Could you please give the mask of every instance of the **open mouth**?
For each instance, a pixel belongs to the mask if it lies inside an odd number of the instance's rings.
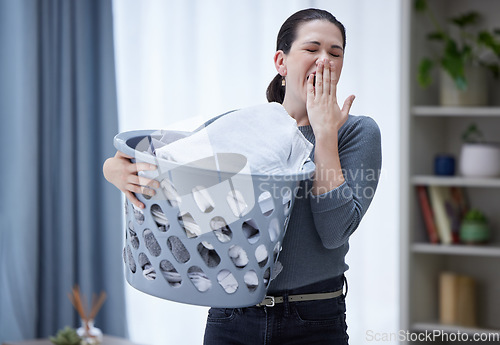
[[[316,73],[314,73],[313,78],[313,84],[315,87],[316,77]],[[307,78],[308,81],[309,77],[309,75]]]

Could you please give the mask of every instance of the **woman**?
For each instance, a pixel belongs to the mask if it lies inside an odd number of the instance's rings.
[[[267,88],[268,101],[280,103],[295,120],[304,136],[315,145],[312,157],[316,165],[315,180],[303,182],[298,192],[279,259],[284,269],[270,284],[267,297],[260,305],[246,308],[228,309],[210,308],[205,334],[205,344],[348,344],[345,316],[344,272],[349,268],[345,263],[349,237],[358,226],[372,199],[378,182],[381,162],[380,132],[375,122],[369,117],[348,115],[355,96],[348,96],[341,109],[337,102],[336,91],[343,63],[346,40],[344,26],[329,12],[317,9],[308,9],[297,12],[286,20],[279,31],[274,61],[278,74]],[[145,163],[131,164],[128,156],[118,153],[104,163],[104,174],[106,179],[122,190],[135,205],[144,207],[132,193],[153,194],[152,190],[144,187],[150,184],[157,189],[157,182],[136,176],[138,171],[156,168]]]

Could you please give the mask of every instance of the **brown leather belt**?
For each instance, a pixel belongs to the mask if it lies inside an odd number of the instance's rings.
[[[310,301],[330,299],[338,297],[343,294],[343,289],[337,291],[325,293],[305,294],[295,295],[291,295],[287,297],[288,302],[293,302]],[[260,307],[264,306],[268,307],[272,307],[280,303],[284,303],[285,297],[266,296],[263,301],[256,305],[256,306]]]

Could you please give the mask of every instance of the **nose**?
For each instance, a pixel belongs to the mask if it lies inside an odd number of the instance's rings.
[[[316,60],[316,64],[317,63],[321,61],[324,61],[326,59],[328,61],[330,61],[330,56],[328,52],[326,51],[320,51]]]

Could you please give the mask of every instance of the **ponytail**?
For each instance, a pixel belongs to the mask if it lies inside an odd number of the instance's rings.
[[[280,74],[277,74],[273,80],[272,80],[267,89],[266,94],[267,100],[270,102],[276,102],[282,104],[284,100],[285,92],[285,86],[282,86],[282,82],[283,78]]]

